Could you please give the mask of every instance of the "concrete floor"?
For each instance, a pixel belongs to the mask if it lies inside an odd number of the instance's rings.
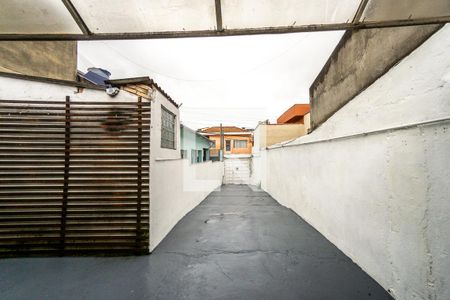
[[[292,211],[281,206],[266,193],[252,190],[246,186],[223,186],[221,191],[214,192],[200,205],[184,217],[150,256],[105,258],[85,257],[0,259],[0,299],[197,299],[345,299],[392,299],[382,288],[347,257]]]

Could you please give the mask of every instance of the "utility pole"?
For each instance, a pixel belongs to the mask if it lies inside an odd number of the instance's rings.
[[[220,123],[220,161],[223,161],[224,153],[224,133],[222,123]]]

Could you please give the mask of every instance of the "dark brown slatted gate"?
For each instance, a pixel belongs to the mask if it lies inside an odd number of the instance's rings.
[[[149,189],[150,103],[139,98],[132,102],[71,100],[67,97],[58,101],[0,100],[0,256],[7,256],[41,254],[64,255],[90,253],[115,254],[147,253],[149,244]]]

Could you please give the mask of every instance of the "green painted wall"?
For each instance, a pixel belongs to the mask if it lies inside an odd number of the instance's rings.
[[[181,125],[180,127],[181,149],[183,158],[189,159],[191,163],[201,162],[206,160],[210,160],[209,150],[210,146],[209,140],[197,133],[193,130],[185,126]]]

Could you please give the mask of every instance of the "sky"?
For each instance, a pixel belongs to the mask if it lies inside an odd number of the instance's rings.
[[[155,80],[177,103],[181,104],[180,113],[182,123],[194,129],[222,124],[254,128],[259,121],[276,122],[277,117],[294,104],[309,102],[309,87],[323,66],[344,33],[340,31],[225,37],[164,39],[113,41],[87,41],[78,43],[78,69],[85,72],[88,67],[101,67],[110,71],[114,79],[131,77],[148,76]]]

